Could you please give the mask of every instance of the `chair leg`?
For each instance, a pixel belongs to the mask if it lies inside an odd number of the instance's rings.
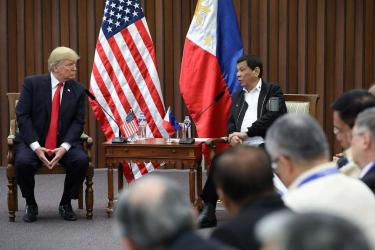
[[[88,173],[86,177],[86,193],[85,197],[86,207],[86,212],[87,210],[86,217],[88,219],[92,219],[93,215],[93,190],[92,185],[93,187],[93,180],[92,182],[93,177],[93,173],[94,173],[92,168],[89,168]]]
[[[18,191],[17,182],[15,181],[13,186],[14,190],[13,191],[15,199],[15,211],[19,211],[18,204]]]
[[[78,207],[79,209],[83,209],[83,186],[81,186],[79,194],[78,203]]]
[[[16,183],[15,181],[15,177],[8,177],[8,204],[9,220],[10,222],[14,222],[15,220],[15,213],[17,210],[17,204],[16,200],[17,196],[15,192],[15,190],[17,191]]]

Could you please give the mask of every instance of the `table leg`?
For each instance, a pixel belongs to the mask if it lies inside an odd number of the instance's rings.
[[[202,167],[200,163],[202,161],[198,161],[195,163],[197,167],[197,194],[199,197],[202,193]]]
[[[190,165],[189,174],[189,190],[190,200],[192,204],[194,203],[196,194],[195,189],[195,165],[194,163]]]
[[[108,183],[108,201],[107,214],[109,218],[112,215],[113,211],[113,198],[114,194],[113,181],[113,170],[114,164],[110,164],[108,167],[107,173]]]
[[[118,167],[118,193],[120,193],[120,192],[123,188],[123,164],[119,164]]]

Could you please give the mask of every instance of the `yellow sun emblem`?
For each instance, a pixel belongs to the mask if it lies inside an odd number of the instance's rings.
[[[208,6],[203,5],[203,0],[198,0],[198,1],[194,15],[195,19],[197,24],[200,25],[202,24],[204,20],[204,16],[205,16],[211,12],[210,7]]]

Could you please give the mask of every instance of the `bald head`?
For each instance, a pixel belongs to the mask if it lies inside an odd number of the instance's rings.
[[[215,179],[217,186],[233,201],[239,204],[255,196],[258,196],[265,192],[273,191],[273,174],[269,157],[266,152],[262,149],[244,145],[240,145],[229,149],[220,156],[218,160],[217,169]]]

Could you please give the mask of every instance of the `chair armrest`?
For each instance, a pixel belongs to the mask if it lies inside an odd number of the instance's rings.
[[[83,146],[83,148],[89,159],[89,169],[92,169],[93,165],[91,164],[92,156],[92,151],[93,139],[85,133],[83,132],[80,138],[82,142]]]
[[[11,134],[9,136],[8,134],[7,141],[8,148],[13,146],[15,141],[15,135]]]
[[[93,139],[85,133],[83,132],[80,138],[83,143],[87,143],[88,148],[92,148],[91,147],[93,143]]]

